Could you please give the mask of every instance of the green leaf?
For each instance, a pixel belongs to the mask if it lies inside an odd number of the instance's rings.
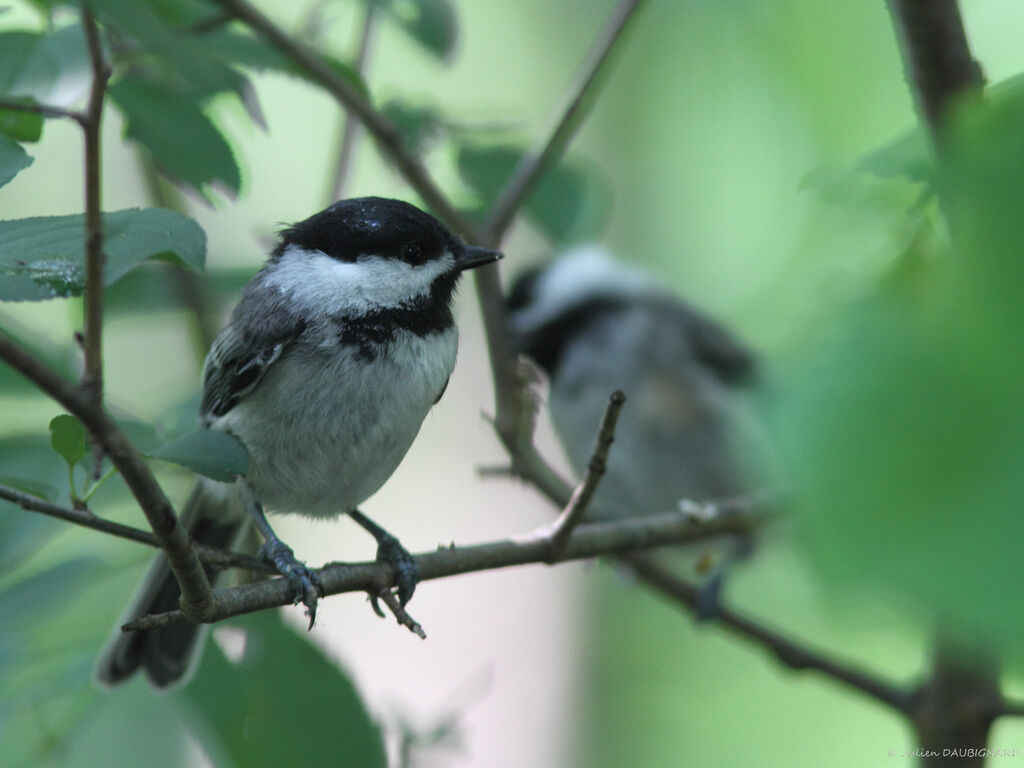
[[[830,580],[897,596],[904,603],[930,612],[950,631],[993,640],[1016,652],[1024,648],[1024,617],[1018,612],[990,609],[1017,599],[1024,568],[1018,544],[1024,537],[1024,479],[1018,466],[1024,451],[1024,360],[1017,352],[1024,321],[1022,244],[1024,238],[1024,136],[1024,100],[965,104],[948,123],[935,179],[954,230],[953,250],[914,267],[913,280],[887,281],[875,296],[843,311],[834,328],[778,388],[787,398],[780,422],[794,487],[802,490],[797,512],[807,546]]]
[[[431,104],[414,104],[395,98],[385,103],[380,110],[396,129],[407,148],[414,153],[419,154],[423,153],[431,142],[441,135],[447,126],[442,113]]]
[[[376,5],[388,13],[409,36],[429,52],[441,59],[447,59],[453,52],[457,41],[458,33],[457,19],[454,8],[448,0],[376,0]]]
[[[84,291],[84,215],[69,215],[0,221],[0,300],[38,300],[79,295]],[[104,214],[104,250],[107,256],[104,278],[105,285],[113,284],[145,259],[171,260],[195,269],[202,269],[205,258],[205,234],[194,221],[180,214],[162,208],[126,210]]]
[[[164,444],[148,456],[177,464],[218,481],[229,482],[248,471],[248,457],[245,447],[234,435],[218,430],[202,429]]]
[[[238,84],[238,75],[199,38],[177,30],[156,12],[152,3],[135,0],[93,0],[92,5],[104,23],[124,37],[137,41],[148,54],[157,56],[161,61],[160,71],[180,77],[204,94],[209,94],[235,90]]]
[[[9,182],[22,170],[32,164],[33,158],[27,154],[20,144],[4,135],[0,134],[0,188]]]
[[[90,577],[105,567],[101,560],[89,557],[78,557],[61,563],[53,568],[33,575],[8,586],[0,592],[0,615],[5,616],[4,631],[11,633],[21,630],[40,618],[56,612],[73,599],[84,586]]]
[[[237,193],[241,182],[240,173],[231,148],[221,133],[191,97],[160,87],[142,78],[124,78],[109,88],[110,95],[126,119],[125,136],[138,142],[151,152],[156,162],[166,174],[188,185],[202,194],[208,185],[220,184],[232,193]]]
[[[555,243],[563,245],[597,237],[603,231],[610,205],[610,196],[604,184],[593,174],[576,165],[563,163],[548,170],[535,185],[533,191],[527,196],[524,207],[532,222],[551,238]],[[507,181],[523,154],[521,149],[511,146],[486,146],[467,143],[458,148],[457,165],[460,175],[480,196],[484,204],[489,206]]]
[[[297,65],[289,58],[260,38],[230,29],[221,29],[204,35],[199,38],[205,42],[216,55],[221,56],[226,63],[261,71],[270,69],[299,78],[318,86],[318,81],[305,70]],[[321,54],[321,59],[326,62],[335,73],[355,86],[363,96],[369,98],[369,89],[364,79],[353,67],[332,56]]]
[[[56,107],[68,107],[76,103],[87,93],[91,80],[91,68],[83,30],[80,25],[75,24],[49,32],[12,32],[0,35],[0,95],[4,98],[29,97],[38,103]]]
[[[0,133],[22,142],[35,142],[39,140],[42,134],[43,120],[42,115],[7,109],[0,109]]]
[[[284,765],[322,765],[326,759],[330,765],[384,768],[386,762],[380,728],[371,718],[352,681],[310,641],[284,625],[278,612],[264,612],[231,620],[228,630],[245,632],[244,653],[236,663],[229,660],[215,643],[211,642],[191,683],[172,695],[192,719],[201,719],[202,726],[193,731],[219,763],[255,768],[279,768]],[[300,707],[287,702],[302,702]]]
[[[51,436],[51,445],[56,452],[64,458],[68,465],[72,467],[87,454],[87,433],[83,424],[75,417],[69,414],[62,414],[53,418],[49,424]]]

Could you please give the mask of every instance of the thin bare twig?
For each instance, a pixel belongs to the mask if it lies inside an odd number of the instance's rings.
[[[344,123],[340,140],[337,160],[334,167],[334,173],[331,181],[329,194],[331,202],[341,199],[350,174],[354,149],[359,129],[359,121],[346,111],[344,115]],[[355,58],[352,64],[354,71],[360,75],[364,72],[369,55],[376,19],[376,4],[367,2]]]
[[[854,689],[899,712],[909,713],[913,694],[908,690],[884,681],[876,676],[811,650],[802,644],[764,627],[755,621],[721,605],[711,620],[738,636],[760,645],[770,651],[782,665],[794,670],[815,670]],[[625,555],[620,558],[640,579],[693,612],[696,608],[700,598],[698,588],[666,570],[643,553]]]
[[[940,138],[942,123],[952,102],[957,96],[970,89],[979,89],[985,84],[981,68],[971,54],[957,0],[889,0],[890,12],[893,17],[901,47],[908,79],[923,117],[934,138]]]
[[[188,533],[180,523],[172,507],[142,456],[108,415],[86,392],[66,380],[24,350],[5,333],[0,332],[0,357],[59,403],[70,413],[79,418],[118,469],[145,515],[161,547],[167,555],[169,563],[181,588],[183,609],[198,621],[205,619],[211,606],[211,591],[207,577],[192,546]]]
[[[614,432],[619,414],[626,399],[624,393],[617,390],[610,396],[608,405],[603,415],[593,451],[582,480],[575,490],[562,512],[552,525],[550,531],[551,558],[555,561],[559,559],[575,527],[582,521],[598,485],[606,470],[607,458],[614,439]]]
[[[4,99],[0,99],[0,110],[16,111],[37,114],[50,118],[60,118],[73,120],[81,125],[85,122],[85,115],[78,111],[29,102]]]
[[[0,499],[4,499],[26,510],[35,512],[96,531],[156,548],[161,547],[159,542],[153,533],[105,519],[90,512],[61,506],[36,497],[5,485],[0,484]],[[276,568],[262,559],[248,555],[223,550],[198,543],[194,543],[195,550],[204,561],[219,567],[237,567],[272,574],[277,574]]]
[[[110,68],[104,58],[97,25],[88,6],[84,5],[82,11],[82,21],[87,41],[92,71],[92,84],[82,126],[84,140],[85,170],[85,255],[86,265],[84,315],[84,351],[85,363],[81,386],[98,408],[103,400],[102,326],[103,322],[103,274],[105,258],[103,247],[101,152],[101,125],[106,84],[110,76]]]
[[[559,562],[586,558],[668,544],[686,543],[749,530],[760,517],[760,511],[752,513],[746,501],[741,499],[734,503],[725,501],[720,504],[720,515],[717,519],[701,522],[679,513],[673,513],[581,524],[572,534]],[[544,529],[522,537],[469,546],[443,548],[414,556],[421,582],[466,573],[534,563],[551,563],[548,532]],[[207,620],[212,622],[236,615],[291,604],[295,595],[287,580],[274,579],[215,591],[212,608]],[[384,561],[351,564],[333,563],[315,571],[326,595],[353,592],[380,594],[394,585],[394,569]],[[127,631],[158,628],[189,621],[180,610],[142,618],[122,627]]]
[[[497,245],[507,230],[526,197],[539,179],[562,155],[585,116],[601,72],[622,35],[643,0],[622,0],[615,9],[598,36],[582,67],[580,75],[570,88],[553,124],[533,149],[524,155],[489,210],[484,227],[485,244]]]

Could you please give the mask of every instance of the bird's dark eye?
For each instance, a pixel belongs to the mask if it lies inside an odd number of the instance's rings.
[[[425,249],[421,243],[417,242],[407,243],[403,248],[402,259],[412,264],[420,264],[424,261]]]

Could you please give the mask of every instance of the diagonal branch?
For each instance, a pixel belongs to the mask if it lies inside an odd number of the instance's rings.
[[[531,151],[525,154],[498,195],[486,218],[481,243],[493,247],[498,246],[526,197],[543,173],[561,158],[585,115],[600,73],[642,0],[622,0],[600,33],[585,62],[580,75],[572,86],[551,127]],[[558,478],[532,445],[532,435],[524,435],[525,421],[523,417],[521,392],[524,386],[518,375],[516,360],[506,329],[500,273],[496,264],[474,272],[474,280],[488,343],[487,347],[495,388],[495,427],[500,438],[525,476],[533,482],[551,488]]]
[[[985,84],[981,68],[971,53],[957,0],[889,0],[889,5],[900,43],[908,79],[923,117],[934,138],[939,138],[942,123],[954,98],[965,91],[974,88],[979,89]]]
[[[674,513],[582,524],[573,532],[558,563],[668,544],[678,544],[748,531],[761,516],[760,510],[752,510],[745,499],[721,502],[718,518],[701,521],[685,514]],[[443,548],[414,557],[421,582],[460,574],[519,565],[551,563],[550,542],[547,528],[522,537],[469,546]],[[214,606],[207,620],[211,622],[237,615],[292,604],[295,592],[286,579],[273,579],[214,591]],[[326,595],[363,591],[378,595],[394,585],[394,570],[383,561],[351,564],[334,563],[315,571]],[[122,628],[126,631],[157,628],[189,621],[180,610],[138,619]]]
[[[643,0],[622,0],[615,9],[598,36],[582,67],[580,75],[572,85],[551,127],[531,151],[524,155],[489,210],[484,227],[485,244],[497,245],[507,230],[526,197],[544,172],[559,160],[583,120],[592,101],[599,74],[603,69],[616,45]]]
[[[245,0],[217,0],[221,5],[309,74],[350,113],[359,119],[377,142],[383,154],[394,161],[400,173],[431,209],[454,229],[473,241],[477,240],[477,228],[458,211],[435,183],[419,157],[409,152],[402,143],[400,135],[386,118],[374,108],[357,86],[339,76],[317,53],[288,34],[257,9]]]
[[[36,497],[5,485],[0,484],[0,498],[15,504],[26,510],[40,513],[67,522],[114,536],[157,548],[161,545],[153,533],[105,519],[89,512],[61,506]],[[227,551],[197,543],[192,544],[198,555],[206,562],[221,567],[238,567],[268,573],[277,573],[276,569],[269,563],[257,557]]]
[[[797,671],[813,670],[856,690],[901,713],[909,713],[912,705],[913,692],[884,681],[874,675],[809,649],[804,645],[765,627],[733,610],[720,606],[712,620],[730,632],[770,651],[782,665]],[[643,554],[630,554],[620,557],[640,579],[694,612],[700,599],[700,589],[664,569]]]
[[[562,512],[552,525],[550,531],[551,559],[556,562],[564,551],[572,532],[582,520],[587,511],[589,504],[606,469],[607,458],[614,439],[614,432],[620,411],[626,400],[625,394],[617,390],[610,396],[609,403],[602,418],[596,442],[584,476]]]
[[[164,551],[181,588],[183,609],[198,620],[205,618],[211,606],[211,592],[208,580],[190,541],[187,531],[180,524],[172,506],[140,454],[104,410],[84,391],[66,380],[24,350],[5,333],[0,332],[0,357],[82,421],[122,475],[146,517],[160,546]]]

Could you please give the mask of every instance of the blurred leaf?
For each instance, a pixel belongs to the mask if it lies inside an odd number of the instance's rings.
[[[84,34],[80,25],[76,24],[47,32],[12,32],[0,35],[0,96],[5,98],[28,97],[41,104],[64,108],[72,106],[87,93],[91,80],[91,67]]]
[[[0,473],[0,483],[16,489],[40,499],[48,501],[54,501],[58,495],[58,491],[54,486],[40,482],[33,478],[21,478],[10,476]]]
[[[198,670],[190,685],[172,695],[204,725],[194,732],[213,755],[225,758],[218,762],[253,768],[278,768],[285,765],[316,765],[323,764],[385,768],[386,760],[379,726],[373,722],[351,680],[308,640],[284,625],[278,612],[263,612],[231,620],[228,627],[245,631],[245,651],[238,663],[231,663],[216,644],[211,641]]]
[[[4,186],[15,177],[17,173],[31,165],[33,160],[17,142],[0,133],[0,187]]]
[[[457,19],[454,7],[449,0],[371,0],[377,6],[390,15],[407,34],[429,52],[441,59],[447,59],[452,53],[457,42],[458,30]]]
[[[55,613],[72,600],[94,574],[103,568],[104,564],[98,558],[78,557],[9,585],[0,592],[0,615],[4,615],[4,632],[12,634],[24,631],[26,627],[41,617]]]
[[[117,31],[121,36],[138,42],[146,53],[160,57],[166,64],[162,71],[169,70],[178,75],[204,95],[237,90],[239,76],[198,38],[176,29],[155,11],[165,9],[162,4],[137,0],[93,0],[92,4],[104,24]]]
[[[40,514],[21,509],[9,502],[0,499],[0,577],[5,577],[26,560],[48,539],[66,528],[58,521]],[[24,486],[25,482],[0,476],[0,482],[14,487]]]
[[[430,143],[442,133],[446,126],[442,112],[430,104],[416,105],[397,99],[391,99],[380,108],[381,112],[398,131],[404,145],[415,154],[422,154]]]
[[[222,28],[199,37],[226,62],[260,71],[270,69],[303,79],[315,85],[320,84],[289,58],[260,38],[230,29]],[[339,77],[346,80],[358,89],[363,96],[369,97],[369,90],[364,79],[354,68],[334,57],[321,53],[321,57]]]
[[[563,163],[548,170],[535,185],[523,206],[532,221],[557,244],[562,245],[598,237],[606,224],[609,205],[609,192],[601,181],[577,166]],[[521,149],[510,146],[484,146],[465,144],[458,148],[457,165],[460,175],[481,197],[486,207],[491,204],[510,176],[523,154]]]
[[[248,469],[248,457],[245,447],[235,436],[221,430],[202,429],[169,442],[149,453],[150,457],[171,462],[218,481],[231,482],[237,476],[245,474]]]
[[[18,327],[9,317],[1,317],[0,322],[11,335],[16,337],[20,346],[66,378],[73,378],[78,371],[75,365],[75,354],[78,350],[72,350],[70,343],[63,348],[38,334],[33,334],[29,329]],[[31,382],[19,372],[7,365],[0,365],[0,396],[25,396],[29,395],[42,396],[37,386]]]
[[[43,119],[41,115],[7,109],[0,109],[0,133],[22,142],[35,142],[39,140],[42,133]]]
[[[51,439],[51,447],[72,467],[87,454],[87,435],[85,427],[76,417],[69,414],[60,414],[52,419],[49,424]]]
[[[158,166],[168,175],[190,186],[202,195],[207,185],[219,183],[232,193],[237,193],[241,182],[239,170],[230,146],[211,120],[204,114],[194,99],[158,86],[141,78],[123,78],[109,88],[110,95],[120,108],[126,120],[125,136],[138,142],[151,152]]]
[[[867,154],[856,165],[854,169],[872,174],[882,179],[888,179],[902,177],[914,182],[926,184],[930,186],[934,185],[935,163],[924,129],[916,128],[891,142]]]
[[[105,295],[105,310],[113,316],[120,314],[163,312],[182,307],[182,300],[170,271],[179,267],[158,262],[149,262],[141,265],[109,289]],[[253,276],[254,268],[246,266],[219,269],[207,272],[200,287],[215,305],[223,300],[229,300],[233,303],[244,286]]]
[[[1016,352],[1024,322],[1024,264],[1019,247],[1024,240],[1024,102],[966,105],[950,124],[938,170],[938,187],[954,229],[955,252],[944,262],[920,264],[884,286],[874,298],[846,310],[828,336],[789,377],[781,427],[796,485],[804,495],[799,511],[807,542],[822,568],[833,578],[900,596],[911,604],[925,606],[956,630],[976,636],[998,638],[1020,650],[1024,619],[1018,612],[992,610],[991,606],[1013,603],[1024,571],[1017,544],[1024,538],[1024,478],[1018,468],[1024,450],[1024,360]]]
[[[84,291],[84,215],[69,215],[0,221],[0,300],[38,300],[79,295]],[[202,269],[205,259],[205,234],[194,221],[180,214],[164,209],[127,209],[104,214],[104,251],[107,257],[103,282],[110,286],[142,261],[153,258],[177,261],[195,269]]]

